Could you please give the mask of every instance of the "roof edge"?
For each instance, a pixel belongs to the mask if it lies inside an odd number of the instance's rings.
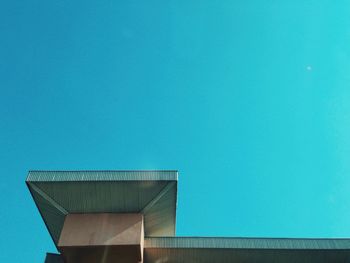
[[[283,249],[306,250],[350,250],[350,239],[322,239],[300,238],[245,238],[223,237],[145,237],[145,248],[163,248],[167,249],[171,248],[176,249],[199,249],[203,248],[212,249]]]
[[[26,182],[64,182],[97,181],[178,181],[178,170],[60,170],[30,170],[26,179]]]

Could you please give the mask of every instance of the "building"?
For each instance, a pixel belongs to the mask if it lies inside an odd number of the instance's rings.
[[[188,263],[192,262],[215,263],[229,263],[233,262],[252,263],[269,263],[273,262],[294,263],[341,263],[350,262],[350,239],[304,239],[270,238],[237,238],[179,237],[175,236],[176,209],[177,199],[177,171],[30,171],[26,183],[47,228],[60,254],[47,253],[45,263],[135,263],[139,262],[150,263]]]

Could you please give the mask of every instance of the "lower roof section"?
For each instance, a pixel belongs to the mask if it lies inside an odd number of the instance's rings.
[[[296,238],[241,238],[219,237],[145,237],[145,248],[174,249],[182,248],[185,249],[229,249],[276,249],[311,250],[350,250],[350,239],[318,239],[304,238],[300,239]]]
[[[160,263],[164,262],[175,263],[184,263],[193,262],[210,263],[214,262],[219,263],[245,262],[250,263],[269,263],[273,262],[286,263],[335,263],[350,262],[350,239],[277,239],[255,238],[204,238],[182,237],[174,237],[164,238],[145,238],[144,263]]]

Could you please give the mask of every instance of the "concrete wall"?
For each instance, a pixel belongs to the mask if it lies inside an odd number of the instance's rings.
[[[95,214],[70,214],[66,216],[63,228],[58,243],[58,247],[66,263],[97,263],[101,262],[106,263],[118,262],[123,263],[133,263],[142,262],[143,258],[143,241],[144,237],[143,218],[143,214],[125,214],[103,213],[97,213]]]

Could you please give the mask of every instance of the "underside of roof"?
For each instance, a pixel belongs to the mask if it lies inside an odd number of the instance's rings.
[[[32,171],[29,174],[26,182],[36,204],[56,245],[63,226],[65,216],[69,213],[140,213],[144,214],[145,230],[145,236],[175,236],[175,230],[176,209],[177,191],[177,171],[71,171]]]

